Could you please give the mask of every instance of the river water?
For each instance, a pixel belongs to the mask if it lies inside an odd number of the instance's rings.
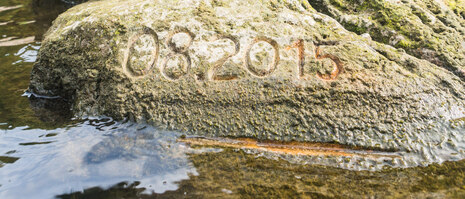
[[[465,161],[435,163],[417,167],[403,167],[391,162],[386,157],[408,156],[398,153],[355,152],[343,149],[310,157],[281,151],[275,152],[263,151],[253,147],[240,149],[231,145],[219,147],[208,145],[197,146],[188,141],[181,141],[184,137],[181,132],[164,131],[152,126],[124,121],[115,121],[110,118],[74,118],[66,104],[58,100],[29,99],[23,95],[28,87],[30,72],[36,59],[42,37],[54,19],[72,5],[57,0],[1,0],[0,5],[0,199],[19,198],[219,198],[406,198],[465,198]],[[347,153],[384,158],[348,158]]]

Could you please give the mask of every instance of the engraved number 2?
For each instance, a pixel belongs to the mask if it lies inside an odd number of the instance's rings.
[[[214,39],[214,41],[221,40],[229,40],[233,42],[235,46],[235,50],[232,54],[227,54],[217,61],[213,63],[213,67],[208,70],[207,72],[207,76],[208,80],[231,80],[236,78],[236,76],[221,76],[215,75],[218,71],[224,64],[228,59],[238,54],[240,50],[240,44],[238,40],[233,36],[228,36],[230,35],[226,36],[218,36],[218,37]]]

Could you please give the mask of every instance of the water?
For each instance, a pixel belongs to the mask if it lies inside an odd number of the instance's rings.
[[[202,146],[197,146],[194,139],[184,138],[181,132],[164,131],[151,126],[123,121],[114,121],[110,118],[74,118],[66,104],[59,99],[42,99],[22,97],[29,84],[29,75],[37,55],[42,37],[54,18],[72,5],[57,0],[1,0],[0,8],[0,198],[167,198],[257,198],[362,198],[366,197],[395,198],[415,197],[422,198],[465,198],[465,161],[445,162],[441,164],[433,163],[426,167],[405,167],[398,160],[417,160],[415,155],[396,152],[373,152],[344,149],[336,150],[332,149],[313,156],[305,156],[282,152],[273,148],[264,149],[266,143],[240,150],[230,142],[219,147],[223,140],[202,140]],[[314,153],[316,150],[301,150],[300,153]]]

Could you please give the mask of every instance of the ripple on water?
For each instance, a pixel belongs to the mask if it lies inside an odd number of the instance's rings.
[[[51,130],[43,130],[22,128],[4,132],[0,141],[0,153],[15,150],[14,157],[19,157],[14,164],[4,165],[0,172],[0,198],[48,198],[54,195],[76,191],[95,186],[108,187],[122,181],[139,181],[141,187],[151,187],[148,192],[162,193],[168,190],[176,190],[178,187],[175,182],[188,179],[190,175],[196,175],[196,170],[189,162],[187,154],[194,151],[181,143],[176,142],[177,134],[173,132],[161,131],[152,127],[128,123],[122,124],[109,119],[100,120],[90,119],[73,127]],[[5,162],[5,158],[11,156],[0,156],[0,161]],[[54,185],[44,190],[44,187],[49,185]],[[11,163],[10,158],[7,163]]]
[[[192,158],[198,154],[212,153],[223,155],[225,150],[229,153],[245,154],[257,158],[264,158],[271,162],[286,160],[289,164],[302,165],[320,165],[359,171],[367,170],[374,171],[398,167],[403,168],[434,163],[439,159],[430,159],[418,152],[390,152],[356,149],[339,145],[260,142],[246,139],[234,140],[224,138],[203,138],[187,137],[179,133],[168,131],[163,131],[150,126],[128,122],[117,122],[109,118],[97,119],[91,119],[63,128],[49,130],[31,129],[27,127],[17,128],[0,133],[0,161],[6,163],[0,170],[0,198],[31,197],[47,198],[51,196],[78,191],[93,187],[108,188],[119,182],[137,182],[136,188],[142,188],[145,193],[163,193],[167,191],[173,191],[179,188],[178,183],[198,175],[197,167],[193,165]],[[444,161],[458,148],[443,148],[442,154],[436,151],[437,155],[444,155]],[[457,153],[458,159],[463,158],[463,153]]]

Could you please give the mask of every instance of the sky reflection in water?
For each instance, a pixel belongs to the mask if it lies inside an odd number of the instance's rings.
[[[126,123],[126,124],[115,123],[110,120],[106,122],[95,120],[90,120],[75,126],[50,131],[22,128],[17,128],[13,130],[3,131],[0,135],[0,155],[10,151],[17,151],[9,156],[21,158],[13,164],[6,164],[0,171],[0,198],[47,198],[54,195],[76,191],[96,186],[109,187],[119,182],[127,181],[131,182],[140,181],[140,187],[145,187],[148,192],[162,193],[168,190],[175,190],[179,187],[174,183],[189,178],[188,174],[195,175],[197,170],[188,162],[186,153],[191,153],[195,151],[182,144],[176,142],[176,133],[159,131],[149,126],[144,126]],[[53,185],[45,189],[43,185]]]
[[[0,2],[0,145],[0,198],[48,198],[61,194],[76,191],[95,186],[107,187],[123,181],[139,181],[141,186],[158,193],[178,188],[173,182],[188,179],[188,174],[195,174],[195,169],[190,165],[185,153],[187,148],[181,144],[175,143],[175,133],[159,131],[153,128],[128,123],[124,124],[114,122],[108,119],[98,120],[73,121],[61,104],[44,102],[40,100],[29,101],[26,97],[21,97],[29,83],[29,74],[36,59],[42,36],[57,15],[71,6],[59,0],[5,0]]]

